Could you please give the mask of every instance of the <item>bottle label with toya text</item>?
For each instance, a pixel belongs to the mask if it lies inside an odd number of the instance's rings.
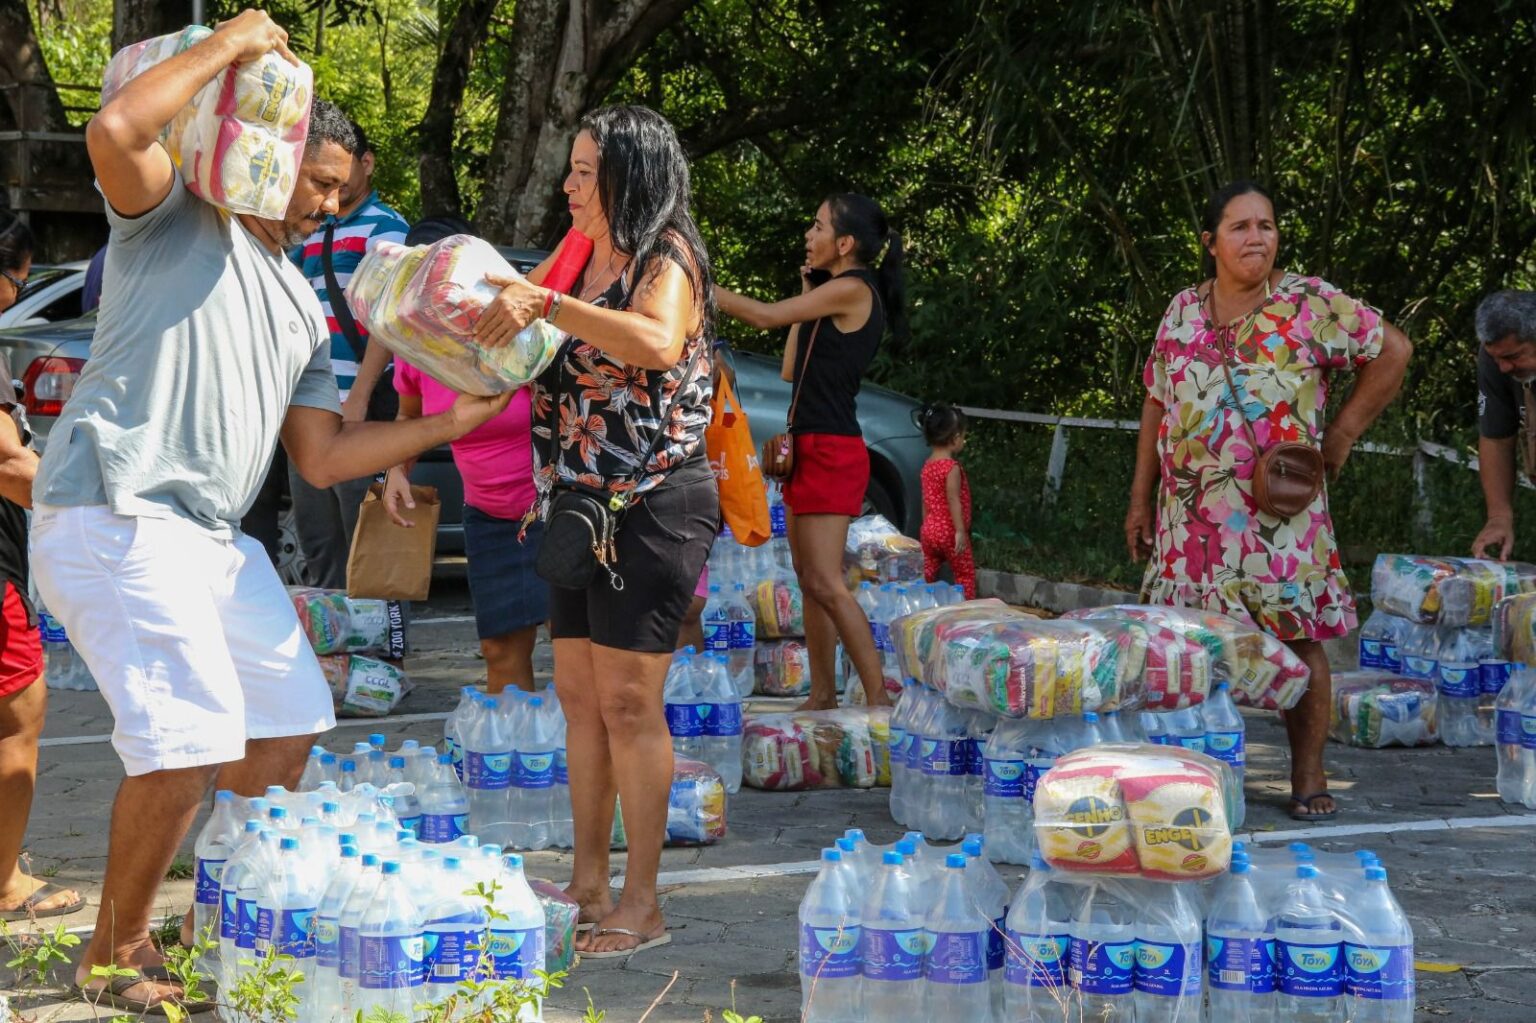
[[[1356,998],[1375,1000],[1412,1000],[1415,992],[1413,946],[1365,946],[1346,942],[1344,946],[1345,993]]]
[[[1338,997],[1343,991],[1343,968],[1340,944],[1323,945],[1280,941],[1277,945],[1277,960],[1278,990],[1285,996],[1328,998]]]
[[[1010,986],[1039,987],[1057,990],[1065,989],[1067,978],[1068,952],[1070,937],[1067,933],[1041,935],[1025,934],[1009,929],[1008,934],[1005,980]]]
[[[838,927],[817,927],[802,923],[800,931],[799,965],[802,976],[829,980],[856,977],[862,972],[859,952],[860,930],[859,926]]]
[[[1134,941],[1104,943],[1073,937],[1070,942],[1069,957],[1072,985],[1084,994],[1097,995],[1123,995],[1132,992],[1135,972],[1136,945]]]

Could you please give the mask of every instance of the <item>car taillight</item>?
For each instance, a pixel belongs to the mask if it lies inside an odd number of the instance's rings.
[[[34,360],[27,368],[23,376],[23,401],[26,412],[31,416],[58,416],[72,393],[84,364],[82,359],[55,357],[45,357]]]

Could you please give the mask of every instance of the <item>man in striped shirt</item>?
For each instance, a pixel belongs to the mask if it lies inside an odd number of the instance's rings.
[[[380,199],[371,184],[376,159],[362,128],[348,121],[354,139],[350,180],[341,188],[339,213],[289,254],[318,294],[330,333],[330,356],[340,392],[344,420],[393,419],[393,384],[387,373],[389,358],[382,346],[368,359],[367,333],[360,325],[346,320],[343,295],[328,287],[324,256],[329,238],[332,274],[339,289],[344,289],[364,255],[382,241],[403,242],[409,224]],[[306,563],[306,582],[333,590],[345,588],[348,554],[359,511],[373,477],[344,482],[323,490],[311,486],[290,467],[289,480],[299,544]],[[334,104],[316,100],[311,117],[347,119]]]

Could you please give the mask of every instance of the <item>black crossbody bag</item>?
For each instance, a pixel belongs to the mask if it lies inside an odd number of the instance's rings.
[[[610,586],[618,592],[624,588],[624,580],[617,570],[617,535],[630,508],[641,499],[637,489],[646,477],[645,469],[665,436],[672,409],[659,410],[657,430],[640,462],[633,489],[619,493],[585,484],[558,479],[558,428],[564,379],[563,363],[574,340],[568,341],[554,362],[556,375],[552,406],[548,463],[555,478],[548,504],[543,535],[534,565],[538,576],[552,586],[568,589],[586,589],[594,580],[600,567],[608,573]],[[688,361],[682,379],[686,384],[705,345],[701,341]]]
[[[367,351],[367,343],[357,325],[335,272],[332,258],[335,224],[333,219],[326,225],[321,254],[323,274],[332,310],[360,370]],[[368,421],[392,422],[398,417],[398,395],[393,384],[393,365],[391,361],[385,368],[370,395],[366,415]]]

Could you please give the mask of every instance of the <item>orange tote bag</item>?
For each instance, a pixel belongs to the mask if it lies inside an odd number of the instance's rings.
[[[772,536],[765,484],[758,453],[751,436],[748,420],[726,375],[721,373],[712,402],[712,420],[705,433],[706,448],[717,481],[722,516],[738,543],[750,547],[760,546]]]

